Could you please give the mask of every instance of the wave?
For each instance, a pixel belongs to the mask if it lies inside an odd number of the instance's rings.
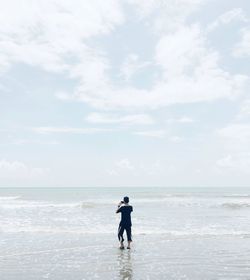
[[[83,202],[80,204],[81,208],[92,208],[96,207],[96,203],[87,202]]]
[[[72,208],[81,207],[81,203],[46,203],[42,202],[26,201],[21,201],[21,200],[14,204],[12,203],[4,203],[0,205],[0,208],[7,209],[11,209],[34,208]]]
[[[250,203],[240,202],[229,202],[227,203],[222,203],[221,206],[226,208],[233,209],[249,208],[250,207]]]
[[[223,197],[227,197],[240,198],[250,198],[250,194],[229,194],[227,195],[223,195]]]
[[[200,229],[194,230],[167,230],[153,229],[155,230],[141,228],[133,229],[133,236],[139,236],[154,235],[169,238],[179,237],[180,238],[211,237],[230,237],[236,236],[234,237],[250,238],[250,231],[224,230],[220,230],[208,229],[204,230]],[[103,234],[109,234],[114,235],[116,232],[116,228],[110,227],[109,226],[106,230],[105,227],[90,228],[86,229],[80,228],[63,228],[36,226],[32,227],[31,225],[27,227],[6,227],[1,229],[1,233],[29,233],[34,234],[32,233],[49,234],[79,234],[77,235],[86,234],[98,235]]]
[[[233,209],[250,208],[250,197],[246,196],[239,198],[238,196],[228,197],[218,197],[214,199],[210,197],[187,197],[171,195],[168,195],[164,197],[154,198],[156,197],[148,198],[136,198],[132,200],[132,204],[135,207],[141,207],[141,204],[145,204],[153,205],[149,207],[155,207],[156,204],[160,203],[167,207],[193,207],[224,208]],[[0,209],[29,209],[36,208],[41,209],[46,208],[63,209],[76,208],[85,209],[89,209],[99,207],[116,207],[117,203],[114,199],[109,198],[99,199],[89,199],[81,201],[67,202],[44,201],[34,200],[28,200],[20,199],[20,196],[2,196],[0,199]]]
[[[134,231],[134,234],[142,235],[153,234],[166,236],[173,237],[212,237],[231,236],[246,237],[250,237],[250,231],[246,231],[228,230],[217,230],[210,228],[212,229],[205,229],[189,230],[191,231],[185,230],[152,230],[144,230]]]
[[[0,196],[0,200],[6,201],[11,200],[16,200],[20,198],[20,196]]]

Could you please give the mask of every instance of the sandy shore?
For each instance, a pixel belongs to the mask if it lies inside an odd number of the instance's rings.
[[[77,235],[25,234],[14,235],[2,239],[0,263],[1,269],[0,275],[1,280],[5,280],[66,279],[118,279],[122,280],[129,279],[188,279],[192,280],[209,279],[249,279],[250,273],[250,238],[221,237],[217,238],[211,237],[175,237],[155,235],[136,235],[132,250],[120,250],[116,241],[116,237],[110,234],[88,235]]]

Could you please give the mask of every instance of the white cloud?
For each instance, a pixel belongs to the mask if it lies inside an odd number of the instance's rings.
[[[138,55],[134,54],[129,54],[126,58],[121,67],[121,76],[124,77],[125,80],[128,81],[139,71],[144,68],[150,65],[150,62],[146,61],[144,62],[140,62],[139,59]]]
[[[93,134],[97,133],[106,132],[112,131],[112,129],[100,128],[83,128],[65,127],[35,127],[37,128],[33,128],[33,131],[43,134],[52,133],[59,133],[78,134]]]
[[[249,28],[243,28],[241,31],[241,41],[237,44],[236,45],[233,51],[234,56],[239,57],[249,56],[250,54],[250,32]]]
[[[34,145],[32,144],[39,145],[57,145],[61,143],[57,141],[43,141],[39,140],[25,139],[15,139],[12,143],[16,145]]]
[[[156,62],[163,68],[165,76],[168,80],[177,75],[188,74],[192,74],[193,69],[203,62],[201,58],[205,55],[210,55],[212,60],[213,68],[215,65],[215,60],[214,53],[206,50],[205,45],[205,40],[199,27],[198,26],[186,27],[183,26],[174,33],[170,33],[162,36],[156,46]]]
[[[172,171],[172,166],[166,166],[161,160],[157,159],[147,164],[143,163],[142,164],[138,166],[138,170],[139,170],[147,175],[146,176],[150,175],[151,176],[157,176],[162,175],[168,173]]]
[[[250,99],[246,99],[248,100],[244,100],[241,106],[240,111],[237,116],[236,119],[240,121],[249,120],[250,116]]]
[[[208,0],[170,0],[166,1],[158,0],[127,0],[133,5],[135,5],[140,18],[146,18],[151,20],[150,24],[155,30],[159,32],[163,32],[167,30],[172,30],[178,26],[184,23],[187,17],[195,11],[202,7],[201,6],[205,4]],[[157,17],[153,17],[151,16],[157,13]]]
[[[123,158],[122,160],[116,161],[113,168],[109,170],[107,170],[107,173],[111,176],[117,176],[121,175],[124,171],[128,172],[132,175],[144,174],[144,176],[148,176],[163,174],[167,172],[172,172],[173,170],[173,166],[167,166],[169,167],[164,166],[160,160],[154,160],[154,161],[149,163],[149,164],[142,163],[132,164],[131,160],[127,158]],[[137,170],[136,171],[136,172],[133,171]]]
[[[90,86],[86,80],[78,89],[75,94],[76,99],[87,103],[92,106],[100,108],[120,109],[125,108],[144,108],[153,109],[179,103],[188,103],[212,101],[221,98],[233,98],[237,97],[244,92],[245,87],[248,77],[243,75],[233,75],[219,67],[219,55],[216,51],[206,47],[206,39],[203,33],[198,26],[192,26],[190,27],[181,27],[173,33],[162,35],[156,46],[156,52],[155,56],[157,64],[162,68],[162,77],[155,82],[151,89],[146,88],[140,89],[130,86],[118,87],[103,76]]]
[[[133,132],[134,135],[143,136],[145,137],[158,138],[160,139],[165,138],[170,141],[174,143],[178,143],[182,142],[183,139],[181,137],[177,136],[168,136],[167,138],[167,132],[164,130],[158,129],[160,130],[151,130],[141,131]]]
[[[154,13],[155,9],[159,7],[160,3],[160,1],[150,0],[147,1],[143,0],[128,0],[129,3],[136,6],[137,7],[137,11],[140,15],[142,17],[149,16],[153,11]]]
[[[220,159],[216,162],[217,167],[228,169],[230,168],[235,171],[238,171],[250,174],[250,145],[249,147],[250,139],[250,125],[241,123],[233,123],[224,128],[219,130],[218,133],[219,136],[224,149],[228,154],[228,155]]]
[[[10,70],[9,75],[18,80],[13,84],[4,80],[7,75],[3,75],[4,86],[8,90],[1,101],[2,136],[6,155],[13,156],[13,139],[17,139],[16,144],[52,143],[55,133],[63,135],[77,134],[99,134],[90,138],[100,137],[100,133],[112,131],[126,131],[128,137],[135,135],[126,156],[112,165],[108,171],[110,175],[119,175],[118,181],[134,183],[137,175],[138,182],[144,184],[155,184],[155,180],[148,181],[147,172],[155,174],[162,169],[162,175],[157,182],[164,184],[167,177],[164,173],[169,163],[174,163],[176,175],[169,184],[182,178],[182,182],[189,184],[192,180],[189,170],[201,169],[205,180],[214,180],[206,167],[217,160],[217,167],[227,169],[239,167],[247,170],[250,155],[249,144],[250,139],[249,124],[249,101],[245,101],[237,118],[230,124],[219,131],[215,140],[209,133],[210,128],[232,117],[239,100],[247,93],[245,86],[250,76],[239,74],[243,65],[243,73],[247,73],[246,62],[236,57],[232,60],[217,41],[215,45],[213,41],[224,29],[220,29],[211,37],[203,23],[214,14],[215,2],[206,0],[103,0],[40,0],[0,1],[0,72]],[[48,147],[38,150],[37,160],[44,160],[55,169],[50,180],[65,183],[65,177],[70,184],[74,181],[103,183],[106,179],[100,175],[116,153],[123,153],[121,144],[109,134],[110,145],[115,148],[106,156],[100,157],[98,149],[90,149],[88,158],[81,158],[74,146],[74,153],[66,155],[75,163],[74,168],[55,158],[54,163],[50,161],[52,154],[44,152]],[[236,21],[246,23],[245,10],[235,9],[221,15],[212,25],[211,30],[216,27]],[[250,39],[249,32],[246,27],[242,32],[242,39],[233,51],[236,56],[243,57],[250,54]],[[21,162],[6,162],[2,163],[2,174],[18,170],[25,174],[32,174],[32,167]],[[204,120],[206,129],[197,121],[190,134],[182,124],[193,124],[198,113],[205,116],[216,109],[216,115]],[[27,160],[34,157],[33,148],[24,144],[20,152]],[[43,118],[45,126],[32,128],[32,132],[48,134],[45,138],[29,131],[24,132],[21,127],[32,127],[41,122]],[[149,143],[156,140],[159,145],[152,146],[152,151],[147,151],[147,145],[135,150],[138,141]],[[185,161],[175,156],[182,150],[187,157],[191,153],[194,159],[190,166]],[[79,116],[86,116],[85,126],[73,127],[79,123]],[[237,32],[238,24],[227,26],[229,32]],[[209,107],[204,104],[188,106],[183,104],[207,101]],[[65,148],[62,142],[56,149],[64,156]],[[215,122],[219,110],[224,113],[221,122]],[[56,97],[66,103],[61,103],[49,96],[53,90]],[[236,100],[238,102],[211,102],[220,99]],[[198,153],[205,145],[207,148],[202,157]],[[28,87],[23,88],[17,83],[21,79]],[[160,155],[159,161],[153,165],[155,155]],[[80,166],[84,166],[87,171],[83,175]],[[222,1],[221,8],[226,7],[226,0]],[[52,120],[56,121],[56,126],[50,126]],[[140,162],[147,167],[143,170],[140,166]],[[179,117],[187,112],[190,116]],[[172,113],[173,118],[165,120]],[[206,3],[205,9],[198,11]],[[120,141],[128,141],[123,136]],[[188,133],[188,140],[185,144],[185,138]],[[85,104],[73,104],[79,101]],[[205,13],[207,18],[201,18]],[[230,183],[230,178],[224,181]],[[179,137],[180,128],[183,128]],[[138,126],[156,124],[151,126]]]
[[[139,131],[132,133],[139,136],[151,137],[156,138],[164,138],[166,135],[166,131],[162,130],[147,130],[145,131]]]
[[[39,67],[47,71],[63,73],[78,81],[74,92],[71,97],[66,93],[57,93],[58,99],[82,101],[93,107],[109,109],[134,108],[145,108],[154,109],[178,103],[184,103],[210,101],[220,98],[231,98],[242,93],[246,77],[242,75],[233,75],[223,70],[219,65],[219,54],[208,47],[205,35],[198,26],[188,26],[185,22],[186,17],[201,6],[205,2],[200,0],[142,1],[129,2],[131,7],[138,7],[147,16],[152,15],[152,19],[157,26],[167,26],[171,21],[174,27],[165,31],[164,27],[159,34],[160,38],[156,43],[155,56],[155,65],[151,64],[152,70],[158,65],[161,69],[162,73],[152,86],[141,89],[127,85],[120,87],[109,74],[111,64],[105,52],[96,47],[90,47],[87,43],[87,39],[93,38],[98,35],[108,34],[125,21],[121,2],[113,0],[101,1],[84,1],[76,0],[69,2],[65,0],[49,0],[30,2],[26,0],[20,2],[11,0],[2,4],[0,15],[0,36],[1,64],[23,63]],[[130,54],[128,61],[123,67],[123,75],[128,79],[139,69],[149,65],[147,61],[138,62],[138,57]],[[159,12],[159,16],[155,17],[150,10]]]
[[[223,128],[218,131],[219,136],[222,138],[225,143],[226,146],[231,150],[242,151],[246,152],[249,151],[250,153],[250,145],[249,147],[250,139],[250,124],[240,124],[234,123],[234,124],[227,125],[229,126]]]
[[[224,157],[218,160],[217,159],[216,165],[217,163],[217,166],[221,167],[225,168],[223,167],[230,168],[234,166],[234,164],[232,158],[232,156],[230,155],[228,155]]]
[[[116,171],[118,170],[112,169],[108,170],[106,170],[107,174],[111,176],[116,176],[120,174]]]
[[[20,1],[10,0],[9,2],[1,1],[0,18],[0,49],[1,51],[0,64],[9,65],[12,63],[24,63],[41,67],[48,71],[62,72],[74,68],[74,61],[77,57],[77,65],[81,64],[86,60],[91,60],[94,51],[87,47],[84,40],[93,36],[107,33],[113,30],[114,26],[123,22],[123,15],[118,2],[114,0],[101,1],[97,0],[87,1],[74,0],[70,2],[65,0],[39,0],[30,2],[29,0]]]
[[[192,118],[185,116],[178,118],[171,118],[166,120],[166,122],[170,124],[175,123],[185,124],[189,124],[195,122]]]
[[[228,155],[218,160],[217,159],[216,166],[219,171],[225,172],[229,171],[230,172],[234,171],[239,172],[243,172],[247,174],[250,174],[250,154],[247,154],[243,155],[237,155],[231,156],[233,155]]]
[[[55,97],[63,101],[68,101],[73,100],[72,97],[72,95],[66,92],[60,91],[55,93]]]
[[[159,161],[160,160],[156,161],[150,166],[148,171],[150,175],[157,175],[162,172],[164,172],[164,169],[161,162]]]
[[[128,171],[131,175],[134,173],[135,168],[136,168],[128,158],[123,158],[119,160],[118,160],[112,164],[114,165],[112,166],[108,169],[106,171],[107,174],[112,177],[116,177],[119,178],[122,174],[126,173],[127,175]]]
[[[0,160],[0,179],[7,179],[11,180],[20,179],[35,179],[40,178],[47,174],[48,173],[48,169],[43,168],[31,167],[24,163],[19,161],[8,161],[4,159]]]
[[[246,15],[244,11],[240,8],[237,8],[233,9],[224,13],[217,18],[214,22],[209,25],[207,29],[208,31],[212,31],[216,28],[221,25],[225,25],[230,23],[234,21],[244,22],[248,22],[247,16]]]
[[[123,158],[125,159],[122,159],[118,161],[117,161],[115,165],[120,168],[123,169],[133,170],[135,168],[132,164],[130,160],[127,158]]]
[[[115,162],[114,164],[110,169],[106,170],[106,173],[110,176],[118,178],[122,178],[123,174],[127,177],[128,172],[130,176],[135,180],[133,185],[134,185],[137,177],[137,179],[142,176],[145,178],[149,179],[153,177],[168,175],[172,174],[177,171],[173,164],[168,163],[168,164],[162,162],[161,160],[157,159],[153,159],[149,162],[141,161],[140,160],[135,163],[133,163],[128,158],[124,158],[120,160]],[[124,178],[126,182],[128,180]]]
[[[87,121],[91,123],[106,124],[116,124],[135,125],[149,125],[154,123],[154,121],[150,115],[144,114],[128,115],[120,116],[113,114],[103,114],[99,113],[95,112],[97,113],[90,113],[86,118]]]
[[[183,139],[181,137],[177,136],[172,136],[171,138],[170,136],[170,141],[176,143],[181,143]]]

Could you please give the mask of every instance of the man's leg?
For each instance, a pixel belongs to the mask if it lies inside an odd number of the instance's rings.
[[[118,238],[120,242],[120,249],[124,249],[124,243],[123,245],[124,240],[123,235],[124,231],[124,227],[120,224],[118,230]]]
[[[131,230],[131,226],[127,227],[126,226],[126,231],[128,243],[127,249],[130,249],[130,245],[132,241]]]

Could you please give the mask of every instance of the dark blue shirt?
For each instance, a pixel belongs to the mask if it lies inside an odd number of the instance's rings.
[[[129,205],[123,205],[115,212],[120,213],[121,213],[121,220],[120,224],[126,226],[132,226],[131,217],[131,212],[133,211],[133,207]]]

